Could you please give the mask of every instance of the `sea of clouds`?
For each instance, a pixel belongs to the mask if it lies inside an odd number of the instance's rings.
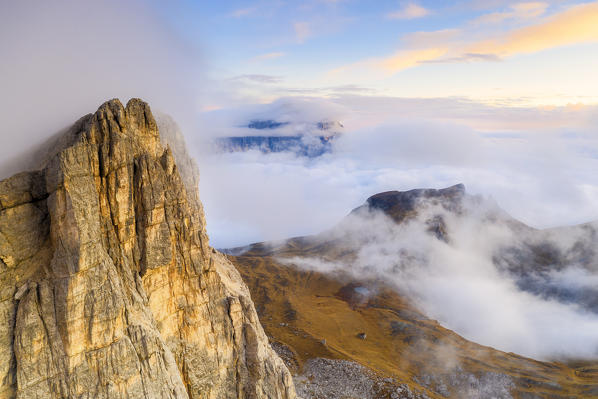
[[[201,171],[200,193],[206,209],[212,243],[219,247],[235,247],[253,242],[319,233],[333,227],[368,197],[378,192],[426,187],[441,188],[463,182],[469,193],[481,194],[486,201],[497,204],[515,218],[537,229],[598,220],[598,137],[595,107],[507,109],[455,99],[405,99],[345,98],[308,100],[291,98],[243,109],[225,110],[204,116],[204,128],[215,136],[256,134],[238,126],[257,112],[276,120],[316,121],[320,118],[341,120],[345,127],[330,153],[311,160],[291,153],[264,154],[259,151],[232,153],[213,153],[208,144],[195,143]],[[493,257],[499,247],[517,244],[518,238],[503,226],[483,225],[474,217],[455,221],[448,214],[453,241],[446,243],[429,236],[422,222],[400,227],[381,214],[355,223],[357,234],[369,237],[367,245],[352,242],[359,255],[353,264],[326,263],[319,259],[292,259],[293,264],[330,273],[338,268],[389,282],[414,301],[425,314],[467,338],[484,345],[541,359],[596,358],[598,354],[598,315],[575,301],[566,302],[544,293],[523,289],[518,279],[496,266]],[[584,265],[571,264],[540,277],[542,286],[577,294],[598,277],[595,260]],[[567,249],[579,231],[571,230],[553,237],[553,244]],[[406,251],[414,256],[409,263],[400,255]],[[305,112],[280,113],[294,106]]]
[[[200,187],[213,243],[218,247],[230,247],[258,241],[281,239],[297,235],[313,234],[330,227],[374,193],[391,190],[406,190],[425,187],[438,188],[464,182],[469,192],[492,197],[513,216],[535,227],[544,227],[574,224],[598,219],[598,156],[597,107],[566,107],[551,109],[507,109],[473,103],[458,99],[406,99],[355,97],[332,99],[286,98],[273,103],[218,111],[202,115],[200,133],[190,138],[202,175]],[[334,143],[333,152],[310,160],[291,153],[264,154],[258,151],[220,154],[208,142],[213,137],[255,135],[255,130],[240,127],[256,116],[282,121],[315,122],[324,119],[340,120],[344,126],[343,133]]]
[[[557,234],[544,235],[534,231],[515,227],[495,209],[496,204],[486,201],[472,203],[466,199],[464,203],[465,212],[458,214],[435,204],[427,204],[423,201],[415,218],[399,224],[380,211],[360,211],[350,215],[319,239],[334,240],[334,245],[345,248],[356,256],[347,256],[340,260],[312,256],[280,258],[283,263],[327,273],[343,272],[363,281],[377,281],[389,284],[405,295],[430,318],[438,320],[446,327],[475,342],[538,359],[589,359],[598,357],[598,315],[595,310],[550,294],[557,286],[576,292],[598,277],[598,259],[593,255],[584,260],[583,264],[564,265],[563,269],[553,271],[550,283],[544,286],[537,286],[533,292],[518,284],[522,275],[505,270],[497,260],[509,249],[525,247],[525,243],[543,242],[552,246],[562,255],[577,250],[571,234],[596,246],[597,239],[586,231],[570,231],[567,235]],[[441,240],[429,231],[428,221],[439,216],[444,220],[447,240]],[[519,262],[531,262],[526,256],[520,256]],[[541,272],[527,269],[527,273],[540,275]],[[555,258],[553,268],[561,260]],[[591,295],[597,296],[595,288]]]
[[[186,127],[199,107],[200,97],[197,92],[205,76],[200,73],[202,62],[200,54],[177,36],[154,7],[137,0],[122,2],[116,0],[96,1],[57,0],[50,2],[25,0],[16,2],[3,2],[0,6],[0,118],[2,122],[0,138],[0,180],[38,163],[30,157],[34,151],[53,135],[72,124],[84,115],[94,112],[105,101],[118,97],[124,104],[132,97],[142,98],[157,109],[164,109]]]

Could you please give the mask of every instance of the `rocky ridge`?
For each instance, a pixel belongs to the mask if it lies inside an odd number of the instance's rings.
[[[95,114],[85,116],[50,146],[40,170],[21,173],[0,182],[0,398],[295,398],[291,374],[273,351],[260,324],[247,288],[228,259],[209,246],[202,207],[196,191],[197,172],[174,134],[162,138],[168,145],[162,146],[158,126],[147,104],[134,98],[124,107],[117,99],[104,103]]]

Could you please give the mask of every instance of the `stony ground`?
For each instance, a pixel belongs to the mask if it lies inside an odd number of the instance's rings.
[[[414,392],[408,385],[399,383],[391,379],[384,379],[377,376],[365,367],[351,361],[316,358],[307,361],[304,366],[303,373],[294,377],[295,384],[298,396],[303,399],[375,399],[379,398],[402,399],[428,399],[427,394]]]
[[[390,378],[381,378],[365,367],[357,363],[349,361],[315,358],[307,361],[304,366],[303,373],[294,377],[297,393],[301,399],[377,399],[381,398],[396,399],[429,399],[428,395],[423,392],[417,392],[407,385]],[[449,375],[436,376],[426,375],[414,378],[415,382],[445,397],[458,397],[466,399],[512,399],[510,392],[514,385],[509,377],[498,373],[485,373],[478,377],[473,374],[462,371],[456,370]]]

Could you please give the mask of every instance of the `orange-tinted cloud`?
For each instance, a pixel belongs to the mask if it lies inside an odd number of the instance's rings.
[[[380,67],[389,73],[393,73],[416,66],[421,63],[432,61],[441,57],[447,53],[447,48],[427,48],[425,49],[400,51],[390,57],[381,60],[374,63],[376,66]]]
[[[426,63],[461,62],[476,62],[497,61],[518,54],[532,53],[561,46],[598,41],[598,1],[571,7],[559,13],[544,19],[539,23],[507,32],[490,39],[466,42],[467,30],[455,29],[432,32],[418,32],[403,37],[409,48],[401,50],[390,56],[376,59],[369,59],[336,69],[332,73],[347,72],[353,70],[367,68],[381,72],[386,75],[391,74]],[[513,15],[527,15],[531,17],[544,12],[544,3],[522,3],[512,6]],[[492,18],[502,18],[506,15],[496,15]]]
[[[521,3],[518,3],[511,5],[509,11],[499,12],[495,12],[483,15],[471,22],[475,25],[492,24],[497,24],[506,20],[519,19],[527,19],[537,17],[543,14],[548,7],[548,4],[544,2],[525,2]]]
[[[361,76],[377,76],[382,77],[391,75],[399,71],[413,67],[425,62],[429,62],[443,56],[447,52],[447,48],[427,48],[419,50],[406,50],[400,51],[389,57],[363,60],[355,63],[337,68],[328,72],[328,78],[335,78],[346,77],[354,78]]]
[[[416,3],[412,2],[403,6],[400,10],[387,14],[387,18],[392,19],[413,19],[420,18],[426,16],[430,13],[427,9]]]
[[[541,23],[512,31],[502,37],[475,43],[465,51],[472,53],[494,54],[500,57],[507,57],[518,54],[531,53],[551,48],[567,45],[598,41],[598,2],[593,2],[572,7],[565,11],[548,18]]]

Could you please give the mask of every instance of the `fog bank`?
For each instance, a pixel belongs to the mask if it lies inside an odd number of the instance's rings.
[[[593,256],[584,256],[583,264],[563,264],[559,272],[556,267],[563,260],[555,258],[550,281],[545,286],[532,290],[522,286],[519,280],[531,276],[542,276],[540,269],[526,270],[529,259],[521,254],[516,260],[525,272],[504,270],[498,260],[531,239],[527,230],[520,231],[505,221],[491,202],[484,201],[480,203],[466,202],[465,213],[461,215],[434,204],[421,202],[417,217],[399,225],[380,211],[353,213],[325,237],[356,255],[354,260],[329,261],[318,258],[295,257],[290,259],[280,258],[281,262],[328,273],[340,270],[362,280],[373,279],[389,284],[402,293],[428,316],[441,322],[444,326],[477,343],[538,359],[598,359],[598,313],[592,309],[552,294],[556,287],[576,293],[598,277],[598,260]],[[562,235],[541,236],[564,253],[579,251],[568,232]],[[430,221],[439,217],[444,221],[447,236],[440,239],[430,231]],[[598,289],[589,294],[595,298],[598,294]],[[579,236],[592,236],[579,230]]]
[[[202,114],[201,133],[205,141],[192,148],[199,162],[202,175],[200,186],[212,240],[217,247],[233,247],[257,241],[282,239],[297,235],[314,234],[330,227],[372,194],[389,190],[406,190],[422,187],[446,187],[460,182],[466,185],[469,192],[490,195],[513,216],[535,227],[547,227],[580,223],[598,219],[598,160],[598,107],[522,108],[503,108],[474,103],[461,99],[406,99],[351,96],[330,99],[286,98],[272,103],[210,112]],[[240,125],[256,117],[297,123],[316,122],[325,115],[343,122],[345,132],[334,142],[332,153],[311,160],[291,153],[263,154],[257,151],[221,154],[213,152],[209,142],[212,137],[256,134]],[[258,131],[262,134],[278,134],[268,131]]]
[[[177,37],[155,11],[144,2],[92,1],[61,0],[48,2],[25,0],[16,2],[4,2],[0,7],[0,55],[3,61],[0,65],[0,119],[3,123],[0,138],[0,179],[7,177],[27,166],[31,162],[26,157],[30,150],[58,131],[68,126],[87,113],[93,112],[106,100],[119,97],[124,104],[131,97],[139,97],[149,102],[152,107],[170,113],[187,128],[197,109],[197,90],[199,83],[199,59],[194,50]]]

